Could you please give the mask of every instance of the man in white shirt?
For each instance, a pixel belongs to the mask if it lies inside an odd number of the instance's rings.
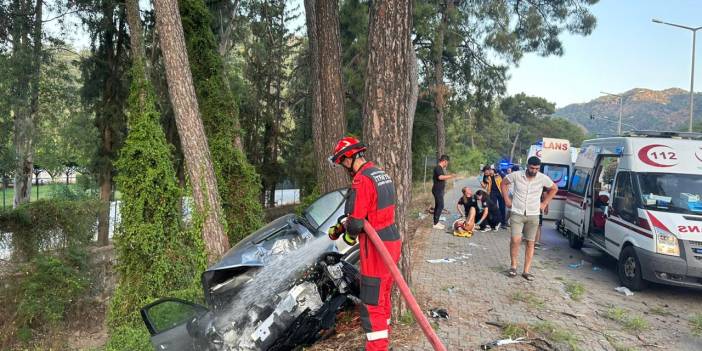
[[[556,194],[558,189],[557,185],[547,176],[540,172],[540,158],[533,156],[528,159],[527,169],[523,171],[513,172],[503,179],[500,187],[506,206],[511,210],[511,238],[510,247],[511,267],[508,275],[513,278],[517,273],[517,261],[519,248],[523,234],[527,242],[525,253],[524,269],[522,277],[530,281],[534,279],[533,275],[529,272],[533,256],[536,233],[539,225],[539,216]],[[542,202],[542,194],[543,189],[547,187],[548,191]],[[510,185],[513,185],[512,198],[508,197]]]

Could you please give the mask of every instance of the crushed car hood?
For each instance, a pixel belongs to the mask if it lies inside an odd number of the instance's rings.
[[[304,219],[294,214],[287,214],[273,221],[256,231],[233,247],[215,264],[203,272],[201,279],[207,302],[211,302],[209,294],[212,286],[220,283],[219,274],[225,271],[254,269],[266,266],[271,259],[298,248],[307,241],[315,237],[309,228],[304,225]],[[337,251],[333,241],[329,241],[329,252]]]

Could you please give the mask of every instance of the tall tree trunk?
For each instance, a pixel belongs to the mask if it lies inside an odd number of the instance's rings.
[[[137,60],[143,62],[145,57],[145,49],[143,45],[143,31],[142,27],[139,7],[138,0],[125,0],[126,16],[130,32],[130,42],[133,65]]]
[[[519,126],[515,135],[514,140],[513,139],[509,160],[511,164],[513,162],[513,158],[516,146],[519,139],[520,134],[521,130],[521,126]]]
[[[318,92],[321,106],[321,117],[318,123],[313,124],[313,128],[318,128],[322,130],[320,144],[321,149],[319,153],[323,155],[319,161],[322,167],[319,179],[321,193],[348,186],[348,178],[340,168],[332,168],[326,161],[338,140],[343,137],[346,132],[346,118],[344,110],[344,92],[342,83],[341,64],[341,53],[339,15],[339,5],[337,0],[323,0],[316,1],[318,57],[318,80],[319,88]]]
[[[23,2],[19,7],[24,9],[17,18],[23,17],[18,34],[23,38],[15,50],[19,49],[21,53],[19,57],[24,57],[29,62],[18,62],[14,64],[28,65],[24,75],[16,77],[19,81],[24,94],[28,93],[29,101],[24,101],[20,98],[17,105],[22,107],[17,109],[15,117],[15,141],[16,163],[13,207],[29,202],[31,194],[31,181],[33,168],[34,136],[39,110],[39,88],[41,77],[42,31],[43,0],[36,0],[33,10],[31,12],[31,1]],[[31,21],[27,18],[32,15]],[[29,83],[21,83],[22,80]],[[29,39],[31,34],[31,43]]]
[[[109,244],[109,215],[112,185],[112,163],[110,162],[101,167],[99,176],[100,184],[100,207],[98,215],[98,245],[105,246]],[[112,131],[110,127],[103,129],[102,142],[102,146],[103,150],[111,150],[112,146]]]
[[[203,237],[208,256],[208,261],[212,263],[222,256],[229,247],[228,239],[223,225],[224,221],[214,170],[203,126],[200,115],[186,50],[181,18],[176,0],[154,0],[154,6],[156,13],[156,23],[159,33],[159,39],[162,49],[171,102],[174,110],[178,129],[189,177],[193,190],[193,195],[196,208],[200,215],[204,215],[203,232]]]
[[[475,130],[473,126],[473,109],[469,107],[468,112],[468,128],[471,148],[474,149],[475,147],[475,140],[474,138]]]
[[[446,141],[446,134],[444,118],[444,111],[446,103],[447,87],[444,83],[444,75],[443,56],[445,37],[448,29],[448,25],[450,14],[453,8],[453,0],[446,0],[446,4],[441,7],[441,20],[432,51],[432,58],[434,69],[434,84],[433,89],[434,97],[434,101],[433,105],[436,119],[436,143],[437,159],[445,153]]]
[[[369,55],[366,71],[363,112],[363,130],[364,138],[369,147],[369,158],[375,160],[384,168],[395,184],[397,195],[396,222],[403,236],[403,258],[400,263],[400,267],[406,280],[410,281],[409,253],[410,245],[408,225],[406,217],[411,198],[412,161],[411,157],[412,121],[413,113],[410,108],[416,104],[417,89],[413,71],[415,64],[410,37],[412,25],[412,1],[400,0],[378,0],[371,3],[368,41]],[[400,299],[394,299],[395,307],[401,303]]]

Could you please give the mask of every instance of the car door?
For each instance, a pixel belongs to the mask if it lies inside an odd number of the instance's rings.
[[[571,179],[566,202],[564,209],[564,223],[569,232],[575,233],[581,236],[585,236],[585,232],[582,232],[584,222],[587,217],[585,212],[586,206],[586,194],[591,175],[592,169],[578,167],[575,170]]]
[[[155,350],[161,351],[165,350],[172,351],[188,351],[195,350],[196,341],[191,336],[188,331],[188,323],[194,319],[210,312],[206,307],[175,298],[164,298],[158,300],[153,303],[146,306],[141,309],[141,316],[151,336],[151,342]]]
[[[613,199],[611,208],[608,212],[608,219],[605,225],[605,236],[607,243],[607,251],[616,257],[620,247],[626,236],[634,229],[638,226],[638,204],[631,174],[629,171],[621,171],[616,174],[614,185]]]

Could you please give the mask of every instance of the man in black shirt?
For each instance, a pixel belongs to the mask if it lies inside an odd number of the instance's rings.
[[[478,194],[484,194],[484,192],[479,190],[474,196],[472,192],[472,189],[468,187],[463,187],[462,192],[463,196],[459,200],[457,204],[457,210],[465,219],[463,227],[468,231],[472,231],[475,226],[480,226],[488,219],[488,206],[487,201],[484,196]]]
[[[455,175],[451,174],[446,174],[446,168],[449,162],[449,156],[445,155],[441,155],[438,163],[433,172],[433,181],[432,192],[435,202],[433,219],[434,229],[445,229],[445,226],[439,222],[442,213],[444,208],[444,193],[446,180],[455,178]]]

